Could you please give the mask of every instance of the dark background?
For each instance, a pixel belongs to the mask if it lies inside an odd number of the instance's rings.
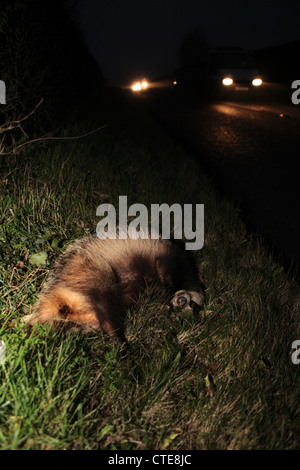
[[[251,221],[270,242],[286,253],[289,261],[299,260],[298,242],[300,234],[298,200],[299,108],[291,104],[291,82],[300,79],[300,2],[292,0],[284,2],[276,1],[248,2],[228,1],[162,1],[80,0],[0,0],[0,79],[5,82],[7,91],[7,105],[0,108],[0,126],[4,124],[6,130],[1,141],[9,153],[14,153],[17,145],[23,145],[24,141],[47,135],[64,120],[82,122],[84,113],[99,119],[105,108],[102,104],[112,97],[109,84],[129,87],[132,80],[144,76],[157,83],[169,84],[160,90],[151,85],[145,95],[133,97],[149,110],[210,175],[215,183],[240,204]],[[221,106],[212,100],[206,103],[199,91],[204,89],[202,81],[192,89],[175,91],[171,81],[158,79],[176,77],[176,69],[197,65],[201,71],[202,64],[209,61],[210,52],[221,46],[239,47],[254,51],[259,70],[263,77],[264,85],[260,93],[225,97]],[[133,98],[131,91],[112,88],[117,103],[120,95]],[[33,111],[42,98],[43,102],[37,113]],[[22,118],[22,130],[17,124]]]
[[[78,16],[87,44],[103,71],[104,76],[113,83],[123,85],[140,75],[152,78],[162,75],[170,75],[178,66],[178,51],[183,38],[189,31],[198,28],[210,47],[226,45],[242,47],[249,50],[267,48],[300,40],[299,18],[300,10],[300,2],[295,0],[249,1],[230,1],[214,0],[210,1],[188,0],[139,1],[135,0],[84,0],[77,5]],[[281,61],[276,49],[266,52],[274,58],[271,62],[279,62],[283,68],[287,65],[281,63],[288,53],[296,68],[300,49],[298,44],[289,46],[280,52]]]

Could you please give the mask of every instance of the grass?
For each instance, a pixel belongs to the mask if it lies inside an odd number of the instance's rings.
[[[15,159],[11,157],[1,161],[0,198],[1,231],[0,236],[0,339],[5,341],[7,354],[5,364],[0,365],[0,449],[299,449],[299,367],[293,364],[290,357],[292,341],[299,338],[299,291],[296,283],[271,256],[258,236],[248,232],[235,205],[219,196],[212,183],[178,146],[161,129],[134,100],[113,92],[108,99],[101,102],[100,118],[95,116],[78,124],[71,123],[62,131],[67,135],[78,135],[107,122],[110,127],[79,141],[53,142],[41,145]],[[100,203],[109,202],[117,206],[119,195],[128,195],[128,203],[205,203],[205,247],[195,254],[208,296],[203,316],[198,318],[169,311],[164,298],[151,298],[141,295],[134,310],[128,313],[127,336],[131,345],[130,356],[123,358],[119,347],[101,333],[86,338],[79,334],[69,335],[57,328],[41,325],[32,330],[20,322],[21,317],[29,312],[45,280],[53,262],[70,241],[95,231],[97,222],[96,209]]]

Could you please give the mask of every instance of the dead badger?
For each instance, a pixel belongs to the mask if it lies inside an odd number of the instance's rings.
[[[86,330],[92,329],[101,330],[113,336],[121,342],[125,342],[124,329],[125,312],[132,306],[139,292],[149,289],[153,292],[166,291],[173,295],[172,304],[178,308],[196,311],[200,310],[204,297],[202,285],[199,279],[197,270],[191,256],[178,246],[169,240],[157,239],[108,239],[102,240],[96,237],[92,237],[79,240],[69,246],[62,257],[58,260],[45,287],[39,297],[33,313],[22,318],[31,325],[37,322],[47,323],[57,320],[66,320]]]

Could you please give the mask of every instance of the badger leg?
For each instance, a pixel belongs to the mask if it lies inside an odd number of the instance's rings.
[[[126,343],[126,340],[124,332],[124,322],[126,311],[124,313],[124,305],[121,299],[117,294],[117,292],[113,293],[116,295],[107,294],[107,292],[93,292],[90,296],[91,305],[92,305],[99,323],[101,329],[106,333],[111,336],[115,339],[120,343]]]
[[[125,343],[127,345],[127,341],[125,337],[124,331],[124,327],[123,322],[119,321],[115,321],[115,322],[108,319],[108,320],[102,322],[101,327],[102,330],[110,336],[111,336],[121,344]]]

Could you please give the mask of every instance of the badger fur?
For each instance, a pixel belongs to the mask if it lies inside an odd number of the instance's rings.
[[[62,257],[58,261],[38,299],[33,313],[22,318],[31,325],[37,322],[47,323],[57,320],[66,320],[79,326],[83,329],[101,330],[114,337],[121,342],[125,342],[124,323],[126,312],[132,305],[140,292],[145,290],[155,292],[165,291],[172,295],[172,305],[182,309],[200,310],[205,295],[193,259],[186,252],[169,240],[157,239],[108,239],[102,240],[96,237],[89,237],[77,241],[69,246]]]

